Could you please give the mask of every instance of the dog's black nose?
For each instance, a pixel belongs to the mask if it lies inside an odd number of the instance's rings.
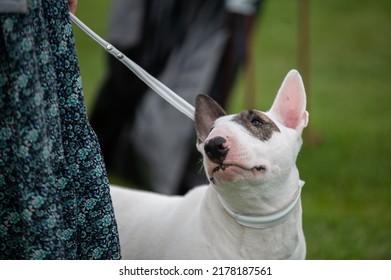
[[[209,159],[214,162],[219,164],[223,162],[227,155],[229,150],[224,144],[227,140],[222,137],[218,136],[209,140],[204,146],[204,149]]]

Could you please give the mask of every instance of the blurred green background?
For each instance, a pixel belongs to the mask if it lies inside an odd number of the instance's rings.
[[[310,125],[307,129],[305,140],[298,162],[301,178],[307,182],[302,194],[304,229],[307,241],[307,259],[391,259],[391,109],[391,1],[385,0],[319,0],[310,2],[310,81],[306,85],[309,96]],[[298,68],[298,1],[268,0],[257,22],[254,35],[252,59],[255,73],[256,109],[268,110],[285,74],[292,68]],[[105,71],[105,60],[104,51],[86,35],[74,27],[86,103],[89,111]],[[105,38],[108,12],[110,8],[110,0],[80,0],[77,16],[99,34]],[[237,81],[228,110],[234,112],[244,109],[246,96],[244,78],[242,73]]]

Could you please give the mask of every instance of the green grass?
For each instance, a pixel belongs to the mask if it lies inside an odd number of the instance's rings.
[[[309,93],[310,126],[307,131],[311,137],[307,137],[298,160],[301,176],[306,182],[302,197],[304,212],[303,216],[309,259],[391,259],[391,146],[389,142],[391,138],[391,78],[391,2],[387,0],[370,1],[344,0],[311,1],[311,50],[311,81],[306,86]],[[258,109],[268,110],[284,76],[292,68],[298,68],[297,61],[297,1],[268,0],[256,27],[253,58],[256,72],[255,87],[257,92],[256,103]],[[104,72],[104,62],[103,51],[85,35],[76,30],[77,45],[87,106],[90,107]],[[105,35],[109,0],[99,1],[80,1],[78,16],[100,34]],[[242,110],[245,103],[244,83],[242,75],[238,80],[230,103],[229,112]],[[320,141],[308,141],[314,138]]]
[[[77,27],[74,24],[74,32],[81,73],[87,111],[92,108],[95,96],[104,76],[105,70],[105,51],[100,46]],[[84,0],[82,1],[78,1],[78,8],[76,14],[82,21],[101,37],[106,38],[107,25],[108,19],[108,14],[110,7],[110,1],[106,0]]]

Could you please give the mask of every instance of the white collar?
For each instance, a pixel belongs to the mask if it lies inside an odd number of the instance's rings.
[[[257,229],[261,229],[270,228],[275,226],[281,223],[287,219],[289,215],[293,210],[300,200],[301,194],[301,190],[305,182],[299,179],[298,186],[298,190],[295,197],[289,205],[282,209],[273,213],[267,215],[255,216],[249,216],[238,214],[231,210],[226,204],[222,198],[218,195],[220,201],[222,205],[225,210],[237,223],[246,227]]]

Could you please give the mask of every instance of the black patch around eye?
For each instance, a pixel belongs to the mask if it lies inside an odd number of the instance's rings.
[[[254,119],[253,117],[251,121],[252,125],[253,125],[257,127],[261,126],[263,123],[263,122],[260,118],[256,117],[254,117]]]
[[[241,125],[247,129],[253,136],[258,138],[263,141],[269,140],[274,132],[280,132],[278,127],[267,115],[261,112],[252,110],[247,110],[249,111],[244,111],[235,116],[233,120]]]

